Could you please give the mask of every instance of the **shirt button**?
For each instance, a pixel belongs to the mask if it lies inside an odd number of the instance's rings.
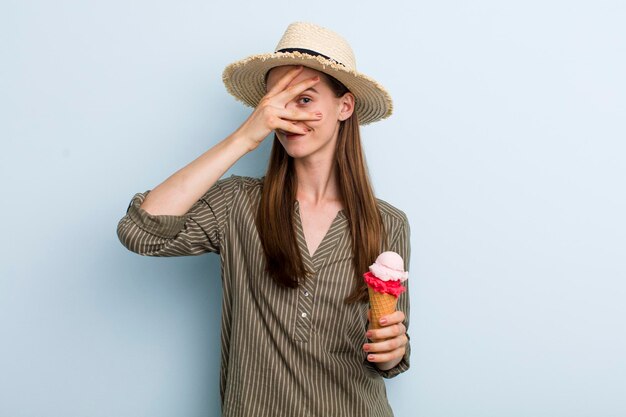
[[[301,315],[304,319],[305,318],[307,317],[307,313],[301,313]]]
[[[305,290],[304,293],[304,295],[308,297],[309,296],[309,292]]]

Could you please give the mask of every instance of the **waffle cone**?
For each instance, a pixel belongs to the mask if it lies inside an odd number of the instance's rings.
[[[381,317],[392,313],[396,311],[397,299],[394,295],[378,292],[368,287],[370,308],[370,325],[372,329],[377,329],[383,327],[378,323]]]

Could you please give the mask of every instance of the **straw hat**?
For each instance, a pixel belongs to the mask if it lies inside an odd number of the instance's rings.
[[[341,36],[333,31],[308,22],[294,22],[288,26],[274,52],[254,55],[230,64],[224,69],[222,78],[228,92],[246,105],[256,107],[261,99],[266,94],[265,73],[273,67],[284,65],[302,65],[329,74],[344,84],[355,95],[355,111],[362,126],[391,116],[393,107],[391,96],[382,85],[366,75],[357,71],[354,54],[348,42]]]

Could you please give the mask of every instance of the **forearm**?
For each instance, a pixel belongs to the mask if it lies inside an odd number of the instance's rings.
[[[234,163],[251,150],[248,142],[237,134],[232,134],[217,144],[184,167],[179,170],[149,192],[140,207],[149,213],[155,215],[184,215],[221,177]]]

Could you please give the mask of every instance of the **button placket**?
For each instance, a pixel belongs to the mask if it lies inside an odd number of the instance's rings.
[[[317,283],[317,270],[309,254],[303,232],[298,200],[296,200],[294,208],[294,222],[298,243],[306,269],[313,273],[305,279],[297,290],[297,309],[295,319],[295,327],[294,338],[299,341],[307,343],[309,341],[312,328],[313,305],[315,292],[315,287]]]
[[[313,297],[316,280],[316,274],[303,281],[301,288],[298,292],[298,309],[296,319],[296,339],[304,342],[308,342],[312,328],[312,318],[314,297]]]

